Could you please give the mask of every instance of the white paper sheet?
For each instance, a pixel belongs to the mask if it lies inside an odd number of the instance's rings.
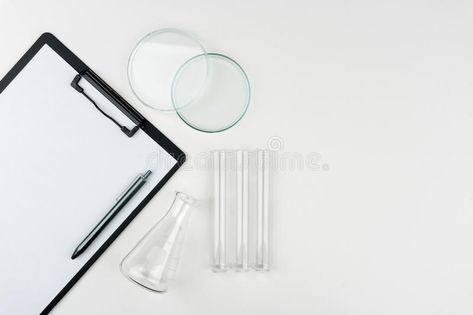
[[[176,163],[174,159],[141,130],[130,139],[120,131],[118,127],[97,111],[87,99],[69,86],[77,72],[46,44],[0,95],[0,279],[0,314],[35,314],[40,312],[55,296]],[[149,169],[154,172],[149,180],[141,190],[102,233],[89,249],[75,260],[69,259],[75,248],[113,205],[117,197],[138,174]],[[111,113],[130,128],[134,124],[84,79],[79,83],[88,95],[98,103],[107,113]]]

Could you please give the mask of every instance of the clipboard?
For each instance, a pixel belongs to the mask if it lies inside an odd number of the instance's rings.
[[[4,274],[0,283],[0,313],[11,314],[49,313],[180,167],[185,162],[185,154],[55,37],[49,33],[44,33],[0,82],[0,143],[7,149],[0,159],[0,267]],[[72,261],[70,255],[78,243],[103,216],[137,173],[148,169],[153,170],[153,177],[112,221],[84,254]]]

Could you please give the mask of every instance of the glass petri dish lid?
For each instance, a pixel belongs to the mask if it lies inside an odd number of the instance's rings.
[[[198,55],[202,56],[199,62],[194,65],[192,76],[193,84],[187,86],[188,90],[185,94],[188,99],[181,99],[180,106],[185,106],[192,102],[196,96],[200,94],[206,83],[207,75],[207,68],[206,51],[203,45],[192,35],[186,32],[176,29],[169,28],[155,31],[148,34],[141,39],[134,48],[129,58],[127,71],[129,84],[135,96],[145,105],[152,108],[163,111],[174,111],[171,95],[172,84],[176,73],[183,64],[194,56]]]
[[[251,98],[251,89],[248,77],[244,70],[236,61],[229,57],[218,53],[204,53],[191,58],[182,65],[177,72],[173,81],[172,88],[172,103],[179,117],[188,125],[197,130],[210,133],[220,132],[228,129],[236,125],[242,118],[245,114],[249,106]],[[204,87],[197,90],[192,88],[196,77],[200,72],[203,64],[207,65],[208,70]]]

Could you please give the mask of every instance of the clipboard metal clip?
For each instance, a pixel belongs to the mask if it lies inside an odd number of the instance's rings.
[[[71,85],[74,89],[85,97],[94,105],[97,110],[119,127],[121,131],[127,135],[129,137],[133,137],[133,135],[137,132],[140,127],[140,123],[139,123],[134,127],[130,130],[126,126],[122,125],[116,120],[111,116],[102,110],[94,100],[84,92],[84,89],[79,85],[79,81],[82,79],[82,75],[78,73],[74,78],[71,83]],[[123,108],[119,107],[119,110],[120,108],[123,112]],[[89,76],[93,79],[95,77]],[[101,82],[95,82],[98,84]],[[93,85],[97,87],[95,84]]]

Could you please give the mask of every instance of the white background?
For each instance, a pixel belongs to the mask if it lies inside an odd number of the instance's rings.
[[[473,256],[471,247],[473,219],[473,86],[472,3],[467,1],[248,1],[91,1],[36,1],[0,0],[0,73],[4,75],[42,32],[51,31],[188,154],[191,161],[166,186],[55,309],[56,314],[468,314],[473,313]],[[209,270],[208,228],[208,208],[203,206],[193,214],[178,276],[171,291],[164,295],[152,294],[128,282],[118,271],[119,262],[141,236],[166,210],[176,189],[204,199],[209,197],[210,183],[208,173],[197,163],[206,151],[218,148],[266,147],[279,141],[283,145],[278,154],[307,158],[309,163],[292,170],[281,168],[274,177],[273,197],[275,255],[274,268],[270,273],[214,274]],[[132,95],[126,80],[127,58],[135,43],[147,32],[164,27],[179,27],[199,34],[210,50],[226,53],[240,62],[247,71],[254,88],[254,98],[247,115],[237,127],[221,134],[202,134],[184,125],[175,114],[166,115],[143,108]]]

